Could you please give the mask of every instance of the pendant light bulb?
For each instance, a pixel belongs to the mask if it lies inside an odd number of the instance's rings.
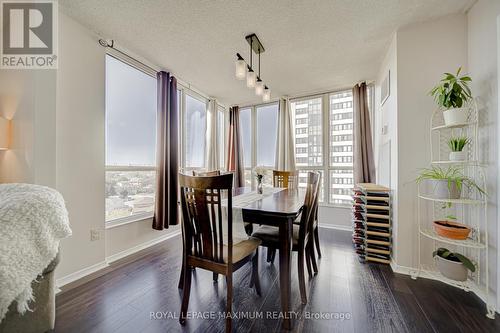
[[[266,102],[270,101],[271,96],[270,93],[270,89],[266,86],[263,93],[263,101]]]
[[[247,73],[246,80],[246,84],[248,88],[252,88],[255,87],[256,81],[256,73],[250,68]]]
[[[245,61],[242,59],[237,59],[235,63],[235,75],[238,80],[244,80],[246,76],[246,66],[247,68]]]
[[[255,92],[257,96],[259,96],[263,95],[264,89],[264,85],[263,81],[259,78],[258,78],[255,85]]]

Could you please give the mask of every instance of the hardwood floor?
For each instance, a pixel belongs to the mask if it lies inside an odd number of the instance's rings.
[[[308,282],[308,305],[301,306],[296,267],[296,253],[292,259],[292,317],[296,317],[293,328],[295,332],[500,332],[500,319],[491,320],[486,318],[484,304],[474,295],[441,283],[424,279],[412,280],[406,276],[392,273],[390,267],[385,265],[359,263],[352,249],[349,232],[321,228],[320,233],[323,256],[319,261],[319,274]],[[181,259],[181,240],[179,236],[136,254],[133,258],[115,265],[106,274],[57,296],[56,303],[56,332],[222,332],[226,321],[222,319],[204,319],[199,316],[217,316],[225,310],[225,282],[220,278],[217,284],[212,283],[212,273],[198,269],[193,273],[192,288],[189,309],[193,318],[189,319],[185,327],[180,326],[177,319],[180,309],[181,293],[177,288]],[[253,288],[249,288],[251,265],[246,265],[234,274],[234,303],[233,310],[241,317],[233,319],[234,330],[240,332],[275,332],[281,329],[280,318],[272,318],[279,315],[278,264],[270,265],[265,260],[266,250],[260,252],[260,276],[262,296],[257,296]],[[262,314],[263,319],[253,319],[255,310]]]

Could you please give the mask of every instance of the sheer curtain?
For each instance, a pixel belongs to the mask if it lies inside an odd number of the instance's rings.
[[[217,101],[214,99],[210,99],[209,102],[207,114],[207,121],[206,142],[205,163],[207,172],[208,171],[216,170],[220,168],[219,163],[219,150],[224,148],[218,146],[217,139]]]
[[[234,173],[234,187],[244,187],[244,172],[242,154],[243,154],[241,140],[239,117],[239,106],[234,106],[229,109],[229,122],[228,145],[227,159],[226,166],[227,170]]]
[[[295,171],[296,167],[295,162],[295,141],[293,121],[292,113],[291,115],[290,101],[288,97],[281,98],[279,103],[278,120],[277,142],[276,149],[275,169],[282,171]]]
[[[166,72],[162,71],[157,73],[157,151],[156,155],[157,165],[157,180],[155,206],[152,228],[157,230],[161,230],[172,225],[178,224],[178,172],[179,168],[178,159],[178,140],[179,120],[177,100],[177,82],[175,77]]]
[[[354,86],[353,91],[354,130],[354,183],[366,183],[375,182],[375,170],[370,122],[370,116],[368,107],[367,90],[366,83],[363,82]]]

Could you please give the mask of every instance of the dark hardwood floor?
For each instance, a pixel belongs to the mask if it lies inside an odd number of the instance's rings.
[[[349,232],[321,228],[320,233],[323,257],[319,262],[319,274],[308,282],[309,300],[306,306],[301,305],[296,272],[296,256],[294,252],[292,270],[292,317],[298,317],[294,322],[293,332],[500,332],[500,319],[490,320],[485,317],[485,307],[481,300],[474,295],[441,283],[424,279],[412,280],[406,276],[392,273],[390,267],[385,265],[359,263],[352,249]],[[56,332],[222,332],[226,321],[222,319],[199,318],[203,316],[217,316],[225,310],[225,283],[221,278],[217,284],[212,283],[212,273],[198,269],[194,272],[189,307],[192,317],[184,328],[179,325],[177,317],[180,311],[181,293],[177,288],[181,259],[181,240],[179,236],[141,252],[122,262],[112,266],[108,273],[75,288],[57,295]],[[265,248],[260,253],[260,278],[262,289],[262,297],[257,296],[253,288],[249,288],[251,265],[242,268],[234,274],[234,310],[239,317],[234,319],[233,326],[237,332],[275,332],[281,329],[280,318],[272,318],[279,315],[278,264],[270,265],[265,262]],[[263,319],[253,319],[256,311],[262,314]]]

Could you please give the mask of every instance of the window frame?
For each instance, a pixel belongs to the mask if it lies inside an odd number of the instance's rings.
[[[322,125],[321,126],[323,139],[322,141],[323,147],[322,162],[323,162],[321,166],[296,166],[297,171],[322,171],[323,175],[322,179],[323,185],[323,197],[324,201],[319,203],[319,206],[337,208],[350,209],[351,205],[347,204],[330,203],[330,194],[331,190],[330,171],[339,168],[330,166],[330,155],[331,151],[330,142],[330,96],[334,94],[351,90],[350,88],[347,88],[318,94],[308,95],[290,99],[290,103],[313,99],[317,98],[321,98]],[[367,102],[371,104],[370,110],[374,110],[374,105],[373,92]],[[293,130],[295,136],[296,124],[295,113],[293,116]],[[371,112],[371,125],[373,129],[373,115]],[[373,85],[371,84],[366,88],[373,89]],[[354,126],[354,114],[353,116],[353,128]],[[353,144],[353,151],[354,149],[354,142]]]
[[[244,171],[250,171],[250,175],[252,175],[254,169],[257,165],[257,113],[257,109],[262,107],[274,105],[278,105],[278,113],[279,111],[279,101],[274,101],[266,103],[259,104],[239,107],[239,110],[250,109],[251,119],[251,126],[250,130],[251,136],[250,143],[251,141],[251,160],[250,167],[243,166]],[[263,166],[264,170],[270,171],[274,170],[276,166]],[[251,186],[254,187],[256,186],[256,178],[251,176]],[[276,128],[276,135],[278,131]]]
[[[150,69],[142,64],[118,52],[108,48],[106,52],[106,56],[110,56],[139,71],[147,75],[153,77],[156,81],[156,72],[154,72]],[[153,218],[154,213],[140,213],[109,220],[106,220],[106,216],[104,221],[105,229],[111,228],[134,222],[146,220]],[[157,170],[156,166],[125,166],[109,165],[105,164],[104,171],[105,169],[105,180],[107,171],[121,171],[125,172],[138,171],[155,171]],[[107,148],[105,142],[105,150]],[[106,207],[104,213],[106,214]]]

